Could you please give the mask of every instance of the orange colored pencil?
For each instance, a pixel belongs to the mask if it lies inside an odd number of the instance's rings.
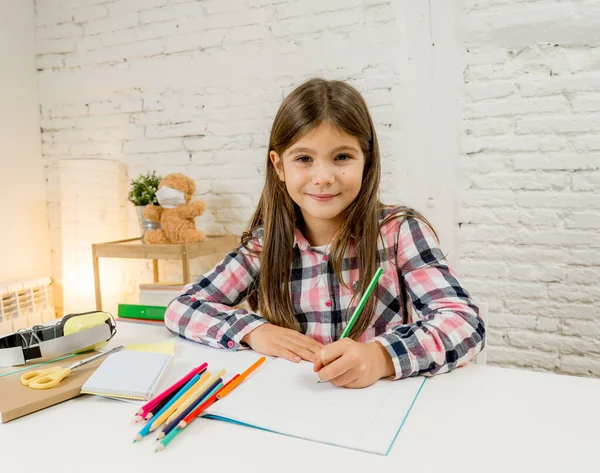
[[[231,379],[224,384],[220,391],[225,388],[236,379],[240,376],[239,374],[235,374]]]
[[[222,399],[230,392],[241,383],[267,359],[263,356],[254,363],[238,377],[235,377],[222,388],[216,395],[218,399]]]

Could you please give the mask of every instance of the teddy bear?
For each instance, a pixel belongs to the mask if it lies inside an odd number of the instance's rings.
[[[144,233],[144,242],[151,244],[172,243],[193,243],[202,241],[206,237],[204,233],[196,229],[194,218],[201,215],[205,209],[204,201],[199,200],[191,202],[196,189],[194,180],[180,173],[172,173],[163,177],[159,184],[156,196],[160,205],[147,205],[144,211],[144,217],[148,220],[162,223],[160,229],[149,230]]]

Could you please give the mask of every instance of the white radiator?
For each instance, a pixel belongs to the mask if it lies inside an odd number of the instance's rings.
[[[55,320],[55,312],[52,295],[51,278],[43,278],[24,282],[19,282],[0,286],[0,334],[4,334],[14,332],[20,329]]]

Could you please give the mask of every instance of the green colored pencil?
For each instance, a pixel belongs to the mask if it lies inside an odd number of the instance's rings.
[[[340,339],[347,337],[359,316],[363,309],[369,297],[377,283],[379,279],[383,273],[383,270],[380,266],[376,271],[364,294],[362,296],[349,321],[347,325],[341,334]],[[320,379],[317,383],[321,383]]]
[[[365,292],[361,298],[349,321],[347,325],[342,333],[340,338],[344,338],[347,337],[363,309],[369,297],[383,272],[383,268],[378,268],[375,273]]]
[[[167,446],[173,439],[175,437],[182,431],[183,431],[185,427],[179,427],[179,425],[174,428],[162,439],[161,439],[156,448],[155,452],[164,450]],[[220,383],[212,389],[208,395],[204,397],[204,400],[199,404],[201,405],[207,400],[211,398],[211,397],[223,387],[223,383]]]

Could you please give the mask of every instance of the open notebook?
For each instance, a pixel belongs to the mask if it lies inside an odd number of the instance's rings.
[[[209,408],[206,416],[305,439],[383,455],[388,453],[425,381],[423,377],[405,379],[397,381],[383,380],[366,389],[350,389],[338,388],[329,383],[317,383],[318,377],[312,370],[312,364],[307,362],[295,364],[282,359],[269,357],[254,373],[222,400],[218,401]],[[178,350],[187,351],[193,344],[195,359],[208,362],[208,371],[215,372],[222,368],[226,369],[225,381],[244,370],[261,356],[252,351],[225,352],[204,347],[184,341],[177,342]],[[176,367],[181,374],[189,368]]]
[[[149,400],[157,394],[162,379],[173,359],[173,355],[169,353],[160,353],[140,351],[123,350],[109,355],[81,388],[81,393],[98,395],[117,398],[141,400]]]

